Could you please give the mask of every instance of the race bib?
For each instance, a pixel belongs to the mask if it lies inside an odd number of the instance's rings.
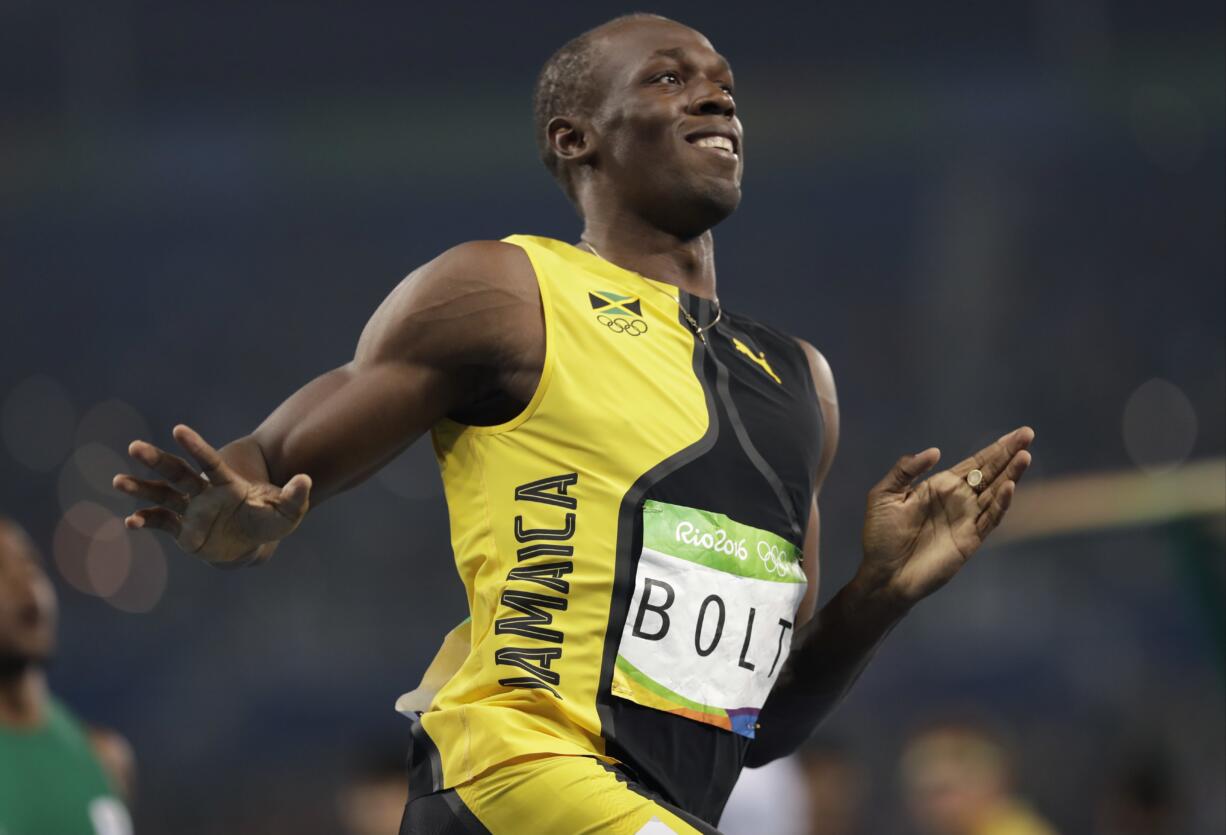
[[[795,615],[807,585],[798,548],[777,535],[736,522],[725,515],[649,500],[643,508],[643,542],[632,599],[620,642],[611,693],[644,706],[678,714],[753,738],[759,711],[789,653]]]

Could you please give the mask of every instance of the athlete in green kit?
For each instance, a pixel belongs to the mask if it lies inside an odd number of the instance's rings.
[[[126,743],[114,732],[85,727],[49,692],[43,668],[54,649],[57,606],[54,591],[31,541],[17,524],[0,517],[0,835],[130,835],[132,828],[123,798],[131,788],[132,758]]]

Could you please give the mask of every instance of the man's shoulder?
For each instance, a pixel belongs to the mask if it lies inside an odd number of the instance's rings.
[[[501,241],[473,240],[453,246],[413,271],[394,288],[369,321],[359,343],[356,360],[363,361],[410,357],[444,366],[493,365],[509,354],[522,353],[532,340],[532,323],[539,315],[540,295],[531,263],[522,248]]]
[[[522,251],[522,247],[505,240],[481,239],[475,239],[456,244],[443,252],[436,260],[446,258],[451,260],[472,262],[497,261],[514,256]]]
[[[816,383],[821,387],[823,383],[828,382],[833,386],[833,373],[829,363],[824,354],[808,341],[799,337],[791,337],[797,343],[808,362]]]
[[[501,306],[517,300],[535,305],[537,296],[536,281],[531,262],[522,248],[513,244],[494,240],[472,240],[455,245],[411,272],[389,297],[397,308],[416,311],[446,307],[454,314],[456,308],[467,311],[477,311],[494,306]]]
[[[498,240],[471,240],[456,245],[446,250],[414,272],[413,276],[438,279],[452,279],[470,282],[498,284],[532,275],[531,264],[523,248],[515,244]]]
[[[837,391],[833,371],[825,356],[809,342],[803,339],[794,337],[795,342],[799,345],[807,361],[814,386],[828,429],[833,421],[837,421]]]

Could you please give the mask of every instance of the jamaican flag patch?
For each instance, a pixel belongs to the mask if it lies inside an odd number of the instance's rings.
[[[593,310],[600,314],[611,316],[642,316],[641,302],[638,297],[624,295],[610,291],[596,291],[587,293]]]

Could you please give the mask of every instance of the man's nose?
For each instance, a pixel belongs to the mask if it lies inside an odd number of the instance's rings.
[[[718,84],[708,83],[702,93],[691,102],[690,112],[696,115],[709,115],[729,117],[735,116],[735,103],[731,95]]]

